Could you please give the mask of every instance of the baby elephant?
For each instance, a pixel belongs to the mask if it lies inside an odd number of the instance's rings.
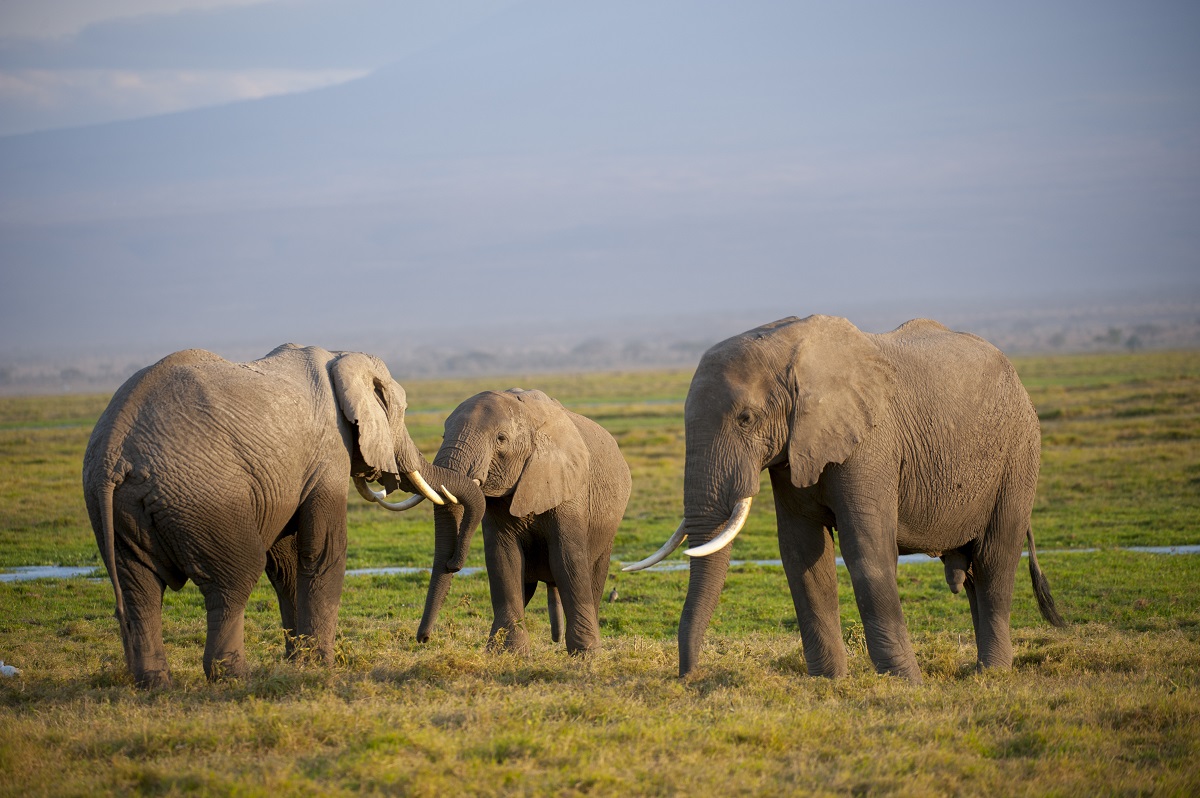
[[[612,436],[595,422],[569,411],[540,391],[510,390],[503,392],[484,392],[465,400],[446,420],[443,443],[434,464],[462,475],[469,488],[447,504],[435,508],[436,548],[428,595],[417,639],[427,641],[454,573],[462,567],[476,523],[464,519],[478,518],[481,504],[486,561],[494,617],[488,645],[519,651],[529,648],[523,613],[540,580],[549,587],[551,624],[557,623],[556,589],[565,612],[566,644],[570,654],[599,649],[598,611],[609,566],[614,537],[631,493],[630,472]]]

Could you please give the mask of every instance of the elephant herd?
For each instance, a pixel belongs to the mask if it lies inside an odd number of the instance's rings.
[[[598,614],[616,532],[631,492],[630,471],[610,433],[537,390],[486,391],[464,401],[447,418],[442,446],[431,464],[418,450],[405,428],[406,395],[382,361],[370,355],[286,344],[253,363],[232,363],[202,349],[177,352],[136,373],[118,390],[93,431],[84,459],[83,482],[88,514],[112,585],[126,662],[138,686],[171,685],[161,631],[164,589],[193,581],[203,595],[208,622],[203,667],[209,679],[248,673],[242,630],[247,599],[264,569],[277,595],[289,653],[331,662],[347,552],[347,496],[351,481],[364,499],[400,511],[427,500],[434,505],[435,550],[428,594],[416,637],[429,640],[454,573],[463,567],[475,529],[481,524],[494,619],[488,646],[524,651],[529,643],[522,619],[539,582],[546,586],[553,638],[575,655],[600,647]],[[1012,660],[1009,625],[1015,573],[1027,540],[1030,575],[1041,614],[1052,624],[1063,625],[1038,564],[1030,521],[1041,455],[1037,415],[1009,360],[986,341],[919,319],[883,335],[863,333],[843,318],[812,316],[779,320],[715,344],[700,360],[685,401],[684,520],[660,551],[624,570],[641,570],[661,560],[687,540],[691,574],[679,624],[679,673],[692,672],[727,573],[731,549],[767,469],[773,489],[779,544],[810,675],[846,675],[847,657],[839,621],[834,531],[849,574],[875,669],[919,682],[921,675],[908,635],[897,590],[897,554],[920,552],[942,557],[950,590],[967,592],[981,667],[1009,667]],[[386,497],[397,489],[414,495],[398,503]]]

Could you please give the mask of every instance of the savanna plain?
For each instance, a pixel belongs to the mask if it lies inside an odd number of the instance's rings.
[[[1200,555],[1142,553],[1127,547],[1200,545],[1200,351],[1017,358],[1042,422],[1044,458],[1033,522],[1041,562],[1069,628],[1053,629],[1038,614],[1024,563],[1017,574],[1013,616],[1014,668],[978,673],[967,600],[948,591],[939,562],[900,565],[897,580],[924,680],[919,686],[873,673],[846,572],[840,569],[842,618],[852,675],[837,681],[808,678],[783,570],[752,562],[732,568],[696,674],[678,679],[675,632],[688,581],[686,569],[621,574],[619,566],[653,552],[673,531],[682,509],[683,409],[689,371],[534,376],[448,381],[407,381],[410,431],[428,457],[437,451],[443,420],[458,402],[484,388],[538,387],[612,431],[632,469],[635,488],[616,542],[610,580],[617,596],[601,606],[603,652],[577,659],[552,644],[542,594],[530,603],[531,652],[526,658],[484,651],[491,615],[485,575],[458,576],[433,640],[421,646],[414,639],[427,581],[426,574],[349,576],[341,604],[337,664],[328,668],[286,661],[274,594],[264,578],[250,601],[245,631],[252,672],[246,680],[209,684],[200,670],[205,621],[201,597],[193,585],[166,596],[165,636],[176,687],[162,692],[137,691],[125,671],[107,579],[77,578],[0,583],[0,657],[23,672],[0,680],[0,795],[191,794],[238,795],[671,795],[675,794],[1076,795],[1200,795]],[[101,567],[81,495],[80,468],[89,433],[108,396],[0,398],[0,567],[53,564]],[[432,514],[427,503],[398,517],[349,493],[349,569],[428,565],[432,558]],[[733,548],[735,561],[778,559],[772,504],[764,495]],[[477,542],[469,565],[483,566],[482,544]]]

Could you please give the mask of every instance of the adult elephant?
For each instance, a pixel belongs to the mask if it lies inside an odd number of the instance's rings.
[[[485,391],[466,400],[448,417],[436,464],[469,480],[469,489],[457,496],[458,503],[435,508],[436,548],[428,594],[417,638],[427,642],[453,577],[465,559],[475,527],[470,518],[481,513],[486,561],[494,618],[488,645],[519,651],[528,649],[528,636],[523,624],[524,610],[541,581],[548,586],[553,640],[558,641],[559,597],[565,617],[566,646],[569,653],[586,652],[600,647],[598,612],[615,535],[632,489],[629,470],[612,436],[594,421],[569,411],[541,391],[512,389],[504,392]]]
[[[814,316],[779,320],[719,343],[705,353],[692,380],[685,406],[686,450],[683,524],[659,552],[625,570],[644,568],[668,555],[687,537],[692,545],[689,587],[679,626],[680,675],[693,671],[727,571],[732,541],[745,521],[763,469],[770,472],[782,559],[796,611],[809,674],[833,677],[848,672],[839,619],[833,531],[837,533],[863,623],[868,650],[876,670],[920,681],[921,676],[906,629],[896,583],[897,553],[941,554],[952,590],[966,586],[981,666],[1009,667],[1012,659],[1009,624],[1016,566],[1028,539],[1030,571],[1040,611],[1053,624],[1062,625],[1036,558],[1030,520],[1039,469],[1040,433],[1037,415],[1009,360],[977,336],[951,331],[931,320],[914,320],[885,335],[865,334],[843,318]]]
[[[162,638],[161,613],[165,586],[177,590],[190,578],[203,594],[208,619],[203,669],[210,679],[222,674],[241,676],[247,672],[243,638],[244,611],[250,592],[265,569],[277,593],[290,655],[295,637],[308,642],[321,661],[331,661],[347,548],[346,511],[350,476],[365,498],[402,510],[427,497],[437,505],[446,502],[425,480],[453,491],[463,481],[460,475],[426,464],[404,426],[405,392],[376,357],[286,344],[253,363],[232,363],[202,349],[177,352],[134,375],[119,389],[95,426],[84,457],[83,484],[90,520],[114,589],[117,617],[128,667],[140,686],[168,686],[171,682]],[[376,480],[386,488],[421,492],[394,506],[366,484]]]

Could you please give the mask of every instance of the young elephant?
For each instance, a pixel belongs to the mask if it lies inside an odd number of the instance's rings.
[[[350,476],[364,497],[401,510],[418,502],[421,496],[390,506],[365,483],[376,479],[388,489],[418,490],[436,504],[444,502],[420,474],[453,492],[471,483],[425,462],[404,427],[405,394],[379,359],[364,354],[331,352],[287,344],[252,363],[232,363],[203,350],[180,351],[135,374],[117,392],[94,429],[84,457],[83,488],[93,530],[114,589],[118,622],[128,666],[140,686],[168,686],[170,681],[162,636],[161,613],[165,586],[177,590],[190,578],[203,593],[208,624],[203,666],[208,677],[246,674],[242,624],[248,596],[265,569],[277,593],[283,625],[289,633],[309,639],[319,658],[330,662],[346,559],[346,507]]]
[[[541,580],[549,587],[551,623],[556,623],[556,588],[565,612],[566,645],[570,654],[599,648],[598,610],[608,570],[613,541],[631,491],[630,472],[612,436],[595,422],[569,411],[541,392],[514,389],[503,392],[483,392],[465,401],[447,418],[443,443],[434,462],[471,480],[468,490],[456,496],[458,503],[435,508],[436,548],[430,585],[417,639],[427,641],[454,573],[463,566],[475,524],[464,520],[484,504],[483,527],[486,561],[494,616],[489,645],[520,651],[528,649],[528,636],[523,624],[524,610]]]

